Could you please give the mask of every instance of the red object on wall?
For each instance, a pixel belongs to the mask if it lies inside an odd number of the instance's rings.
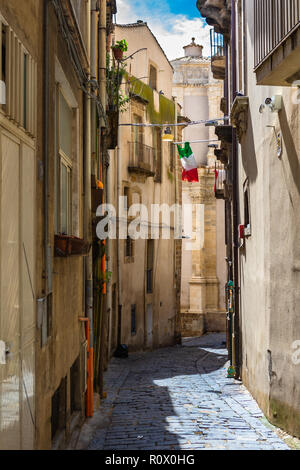
[[[244,239],[245,237],[244,232],[245,226],[243,225],[239,225],[239,237],[240,239]]]

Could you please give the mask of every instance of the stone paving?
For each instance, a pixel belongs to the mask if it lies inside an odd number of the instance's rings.
[[[101,412],[107,418],[105,427],[97,430],[89,445],[89,449],[118,450],[270,450],[290,449],[273,431],[262,423],[263,414],[247,390],[240,382],[227,378],[227,352],[225,348],[225,337],[221,334],[211,334],[200,338],[184,340],[183,345],[158,350],[151,352],[130,354],[128,359],[119,359],[113,358],[105,375],[105,388],[107,392],[107,399],[102,401]]]

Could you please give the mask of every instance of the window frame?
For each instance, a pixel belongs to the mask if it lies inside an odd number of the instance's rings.
[[[57,82],[56,89],[55,125],[55,164],[54,168],[56,180],[55,189],[55,234],[62,234],[72,236],[73,234],[73,199],[72,195],[73,177],[73,153],[74,149],[73,138],[72,143],[71,155],[69,156],[64,152],[60,145],[60,94],[72,112],[72,120],[71,131],[73,135],[73,127],[75,122],[74,109],[69,103],[60,84]],[[63,225],[62,197],[63,191],[62,165],[66,167],[67,171],[67,186],[66,190],[67,198],[67,232],[62,231]]]
[[[149,85],[152,90],[158,91],[158,70],[156,66],[154,64],[150,63],[149,68]],[[155,72],[154,79],[154,84],[153,81],[153,74],[151,74],[151,71],[153,71]]]
[[[2,92],[5,92],[5,103],[0,104],[1,111],[15,124],[32,137],[36,136],[37,104],[36,98],[37,88],[37,64],[29,52],[24,46],[9,24],[0,13],[0,76]],[[2,67],[4,67],[5,77],[3,75],[3,71]]]
[[[153,146],[155,158],[155,172],[154,181],[160,183],[162,182],[162,154],[163,150],[162,145],[162,132],[161,128],[157,127],[153,127]]]
[[[136,336],[137,332],[137,313],[136,304],[132,304],[131,307],[131,336]]]

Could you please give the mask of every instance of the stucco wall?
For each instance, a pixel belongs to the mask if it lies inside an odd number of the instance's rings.
[[[192,121],[215,119],[222,116],[220,109],[220,100],[223,95],[223,83],[214,79],[212,75],[210,58],[184,56],[171,62],[174,68],[173,93],[182,107],[182,113]],[[205,211],[212,216],[207,216],[206,236],[209,244],[210,239],[216,237],[215,242],[205,248],[208,261],[211,257],[214,261],[214,276],[219,284],[214,301],[214,308],[223,312],[223,318],[219,322],[218,315],[211,314],[206,326],[204,321],[195,320],[194,316],[189,317],[185,313],[187,326],[182,327],[190,334],[193,328],[189,327],[193,323],[198,325],[194,334],[200,333],[207,328],[224,328],[225,321],[224,308],[224,286],[226,281],[225,240],[224,201],[216,200],[213,195],[213,177],[209,183],[199,170],[200,186],[209,186],[208,192],[212,194],[214,200],[212,205],[205,199]],[[183,132],[183,140],[191,142],[191,147],[199,166],[209,168],[213,175],[214,170],[215,158],[213,150],[208,148],[208,142],[194,144],[193,140],[215,140],[214,127],[207,127],[203,124],[186,127]],[[190,240],[183,240],[182,261],[181,312],[191,311],[191,279],[200,275],[195,272],[197,261],[200,255],[185,249]],[[200,188],[197,184],[183,183],[183,204],[191,204],[196,201],[200,194]],[[209,276],[209,261],[205,262],[202,254],[201,274],[202,278]],[[202,286],[192,287],[194,294],[199,300],[207,294],[201,292]],[[208,286],[208,298],[212,292]],[[209,224],[213,231],[211,235]]]
[[[132,260],[125,259],[125,240],[121,240],[122,312],[122,331],[121,342],[129,345],[129,351],[138,350],[150,347],[158,347],[175,343],[175,318],[177,310],[177,302],[175,284],[175,251],[174,230],[171,228],[171,238],[167,240],[154,240],[153,285],[153,294],[146,294],[146,270],[147,266],[146,253],[147,240],[135,240]],[[129,162],[131,157],[129,143],[134,141],[135,137],[133,128],[129,126],[120,127],[121,195],[124,195],[124,187],[129,187],[132,196],[131,203],[140,202],[146,206],[149,214],[149,231],[151,232],[150,216],[151,212],[151,204],[160,204],[165,203],[171,206],[175,203],[175,168],[170,172],[170,144],[162,142],[162,163],[161,182],[155,182],[153,176],[147,176],[128,171]],[[157,91],[164,91],[164,98],[172,99],[172,82],[173,70],[160,47],[146,26],[126,27],[115,26],[115,40],[126,39],[130,50],[125,54],[129,55],[141,47],[146,47],[148,51],[142,51],[134,56],[128,63],[127,71],[148,85],[149,81],[148,74],[150,64],[156,65],[158,72]],[[152,115],[157,120],[161,119],[167,103],[154,91],[154,101],[148,105],[140,100],[132,98],[126,111],[121,114],[121,123],[132,123],[134,114],[140,115],[142,122],[151,122]],[[152,128],[143,128],[143,145],[154,146]],[[152,343],[147,340],[148,324],[147,306],[152,304]],[[112,184],[117,181],[117,151],[114,151],[114,165],[110,168]],[[131,334],[131,306],[136,304],[136,334]],[[136,90],[148,97],[152,94],[152,90],[137,86]],[[117,192],[111,187],[111,200],[116,205]],[[170,100],[170,114],[169,119],[175,119],[175,114],[171,112],[175,107]],[[112,255],[112,265],[116,267],[116,250]],[[116,273],[113,273],[112,283],[117,280]],[[175,226],[171,217],[171,227]]]
[[[293,101],[295,89],[291,88],[269,87],[257,86],[253,66],[254,53],[253,49],[254,35],[253,10],[247,3],[247,51],[248,69],[247,76],[250,107],[249,112],[248,129],[240,147],[239,162],[241,210],[240,214],[241,224],[243,220],[243,182],[248,176],[250,197],[251,237],[247,238],[244,248],[240,252],[241,306],[243,356],[243,379],[272,421],[300,436],[300,406],[299,367],[292,362],[292,343],[300,338],[299,306],[300,302],[299,286],[300,240],[299,236],[300,222],[299,204],[300,200],[300,161],[298,152],[300,141],[299,112],[299,103]],[[259,114],[259,107],[265,99],[279,93],[283,98],[283,108],[278,115],[267,110],[263,114]],[[281,130],[283,138],[283,150],[282,157],[278,158],[277,153],[276,134]]]
[[[53,395],[63,378],[67,377],[66,418],[66,429],[68,430],[70,423],[70,369],[80,352],[81,344],[84,339],[84,326],[79,321],[79,317],[83,315],[84,310],[83,291],[83,258],[78,256],[63,259],[53,258],[53,299],[50,335],[46,344],[41,348],[40,330],[37,331],[36,356],[37,377],[36,384],[36,405],[37,447],[41,449],[51,449],[51,414],[52,410],[51,401]],[[83,130],[83,122],[82,93],[78,86],[78,82],[72,67],[65,44],[60,34],[54,9],[50,8],[50,72],[49,76],[50,98],[49,129],[49,227],[52,252],[54,256],[54,165],[55,153],[54,142],[56,77],[55,76],[55,55],[58,59],[78,104],[79,122],[79,149],[77,174],[73,177],[78,179],[78,185],[73,197],[77,207],[77,236],[82,236],[82,181],[79,176],[82,172],[83,144],[82,134]],[[44,296],[43,230],[39,229],[39,256],[37,260],[39,282],[38,287],[38,296]],[[38,200],[39,213],[38,220],[38,227],[42,227],[44,223],[43,209],[42,180]],[[38,82],[43,84],[43,72],[42,67],[39,72]],[[38,158],[43,161],[42,146],[41,141]],[[82,408],[80,412],[84,413],[84,397],[82,394]],[[39,98],[39,105],[41,110],[42,97]],[[38,21],[42,23],[42,16]]]

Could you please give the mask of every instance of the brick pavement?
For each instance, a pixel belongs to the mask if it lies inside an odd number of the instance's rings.
[[[184,340],[184,345],[147,352],[130,354],[129,359],[119,359],[113,358],[105,375],[105,388],[107,392],[107,399],[103,400],[100,411],[106,418],[106,425],[97,430],[89,445],[89,449],[118,450],[217,450],[221,449],[232,450],[271,450],[290,449],[273,430],[265,426],[262,421],[263,415],[256,403],[244,386],[240,382],[226,378],[227,364],[227,352],[224,348],[224,336],[220,334],[211,334],[200,338]]]

